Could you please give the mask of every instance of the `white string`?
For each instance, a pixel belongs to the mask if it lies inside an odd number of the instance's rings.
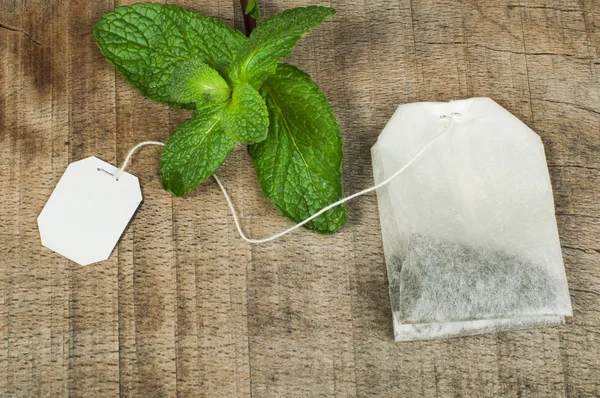
[[[269,242],[287,234],[299,228],[331,209],[352,199],[366,194],[386,185],[402,173],[409,167],[434,143],[449,130],[454,123],[454,116],[458,116],[461,114],[452,112],[450,115],[443,115],[439,117],[442,119],[449,119],[450,123],[435,137],[428,143],[412,158],[405,165],[383,181],[373,186],[353,194],[335,202],[323,208],[306,219],[291,227],[272,236],[260,239],[253,239],[246,236],[241,227],[234,205],[225,188],[216,174],[212,174],[215,180],[222,191],[233,217],[238,232],[245,242],[256,244]],[[155,145],[164,146],[164,143],[156,141],[146,141],[138,144],[131,149],[125,159],[122,166],[118,169],[114,175],[116,179],[122,174],[133,154],[136,150],[146,145]]]
[[[119,177],[124,171],[128,164],[134,152],[138,149],[146,145],[156,145],[163,146],[166,144],[158,141],[145,141],[136,145],[130,150],[123,163],[121,167],[115,172],[114,177],[118,182]]]

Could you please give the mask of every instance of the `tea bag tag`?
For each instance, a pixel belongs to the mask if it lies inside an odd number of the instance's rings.
[[[142,196],[138,178],[126,172],[121,172],[115,179],[116,167],[95,157],[90,157],[70,164],[59,181],[38,218],[38,224],[42,245],[81,265],[86,265],[108,259],[129,221],[142,201]]]

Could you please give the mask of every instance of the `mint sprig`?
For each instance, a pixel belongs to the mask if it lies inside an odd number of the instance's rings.
[[[148,98],[175,107],[193,109],[193,115],[175,129],[163,151],[160,171],[164,188],[179,196],[184,195],[215,173],[238,143],[248,144],[264,194],[284,215],[298,223],[343,196],[341,176],[342,144],[340,130],[326,98],[307,74],[292,66],[279,63],[303,36],[335,13],[332,8],[316,6],[291,9],[272,16],[259,23],[248,38],[216,19],[172,5],[146,3],[120,7],[104,16],[94,27],[94,33],[101,52],[120,74]],[[346,223],[347,213],[343,206],[337,206],[305,226],[321,233],[334,233]],[[261,15],[256,1],[249,1],[245,12],[254,17]]]

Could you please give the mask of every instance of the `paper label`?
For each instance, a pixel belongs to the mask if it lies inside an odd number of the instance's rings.
[[[143,199],[138,178],[124,171],[116,180],[113,175],[116,171],[116,167],[95,157],[90,157],[70,164],[61,178],[38,218],[38,223],[42,244],[52,250],[81,265],[86,265],[108,259],[128,223]]]

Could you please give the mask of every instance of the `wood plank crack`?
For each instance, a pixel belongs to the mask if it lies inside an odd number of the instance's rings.
[[[36,44],[40,46],[42,46],[42,44],[31,36],[28,32],[21,28],[11,26],[0,22],[0,28],[11,31],[18,32],[22,33],[23,34],[31,41]]]

